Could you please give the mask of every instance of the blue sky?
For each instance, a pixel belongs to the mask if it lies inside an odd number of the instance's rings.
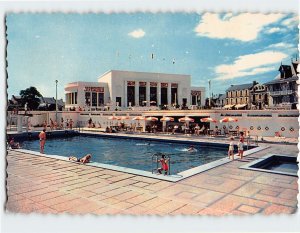
[[[67,83],[77,81],[90,81],[95,82],[101,74],[112,69],[167,73],[190,74],[192,78],[192,85],[208,87],[208,80],[211,80],[213,94],[222,93],[232,84],[248,83],[255,80],[262,83],[273,79],[278,73],[279,63],[290,64],[291,58],[298,54],[298,19],[296,14],[273,13],[269,14],[257,13],[163,13],[156,14],[146,13],[122,14],[47,14],[11,13],[6,16],[7,31],[8,95],[18,95],[19,91],[30,86],[35,86],[45,96],[55,96],[55,79],[59,80],[58,91],[58,98],[64,98],[64,87]]]

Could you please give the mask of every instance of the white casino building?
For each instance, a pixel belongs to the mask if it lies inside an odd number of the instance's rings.
[[[101,110],[105,106],[109,106],[113,108],[116,106],[125,108],[129,107],[144,106],[157,106],[164,105],[171,106],[175,104],[175,103],[181,106],[203,106],[205,103],[205,87],[191,87],[191,75],[170,74],[160,73],[137,72],[129,71],[111,70],[105,73],[98,78],[98,82],[73,82],[66,85],[65,90],[66,102],[65,109],[78,109],[79,107],[83,109]]]

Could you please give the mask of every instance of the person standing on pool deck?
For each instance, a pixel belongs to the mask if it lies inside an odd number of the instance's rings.
[[[231,139],[229,140],[231,140],[229,145],[228,154],[229,160],[232,155],[232,161],[234,158],[234,140],[233,142],[234,138],[232,136]]]
[[[46,140],[46,132],[45,134],[46,129],[44,129],[40,132],[39,136],[40,144],[40,153],[43,154],[44,152],[44,148]]]
[[[167,162],[168,164],[169,159],[166,159],[164,153],[161,157],[161,159],[156,162],[160,162],[161,164],[161,168],[158,168],[159,175],[160,173],[161,175],[163,170],[164,171],[164,175],[165,175],[169,172],[168,171],[169,168]]]
[[[238,154],[242,160],[243,157],[243,150],[244,144],[242,140],[243,139],[240,139],[237,145],[238,147]]]
[[[243,144],[244,142],[244,132],[240,132],[240,139]]]

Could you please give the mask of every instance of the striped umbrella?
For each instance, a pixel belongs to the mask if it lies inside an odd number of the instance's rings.
[[[237,118],[227,117],[226,117],[222,119],[221,118],[220,123],[225,122],[236,122],[239,120]]]
[[[129,117],[127,116],[123,116],[119,117],[119,119],[124,121],[125,120],[129,119]]]
[[[154,117],[148,117],[144,120],[149,121],[158,121],[158,118]]]
[[[181,118],[180,117],[178,121],[181,122],[194,122],[194,119],[186,116],[186,117]]]
[[[211,122],[215,123],[218,121],[212,118],[203,118],[199,120],[202,122]]]
[[[162,121],[166,121],[166,122],[170,121],[174,121],[174,118],[172,117],[163,117],[159,120]]]
[[[119,118],[115,116],[111,116],[107,118],[110,120],[118,120]]]
[[[136,121],[134,120],[140,121],[138,120],[142,120],[146,119],[142,116],[138,116],[131,119],[133,120]]]

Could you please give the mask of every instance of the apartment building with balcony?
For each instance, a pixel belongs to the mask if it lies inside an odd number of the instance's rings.
[[[296,104],[298,103],[298,85],[297,85],[299,70],[298,70],[299,60],[291,61],[291,65],[280,65],[279,70],[279,75],[273,80],[264,84],[267,88],[268,98],[268,103],[270,107],[279,107],[292,108],[296,108]]]

